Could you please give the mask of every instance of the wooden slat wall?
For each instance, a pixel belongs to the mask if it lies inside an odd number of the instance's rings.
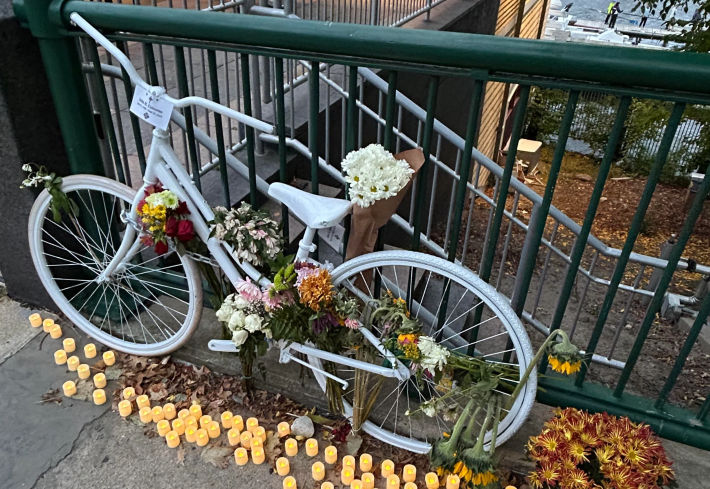
[[[525,15],[522,23],[520,36],[521,38],[536,39],[541,18],[542,9],[545,2],[541,0],[539,0]]]
[[[508,36],[511,28],[507,27],[516,16],[520,0],[500,0],[498,16],[496,26],[495,35],[504,36]]]

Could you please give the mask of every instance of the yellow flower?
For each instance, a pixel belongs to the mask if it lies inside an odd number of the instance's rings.
[[[561,362],[556,358],[551,355],[548,356],[548,361],[551,367],[554,371],[568,375],[578,372],[581,368],[581,360],[576,362],[571,363],[567,361]]]
[[[322,269],[315,273],[305,276],[298,288],[300,296],[300,302],[315,311],[320,311],[321,307],[329,305],[332,301],[334,292],[329,271]]]
[[[493,472],[488,471],[480,473],[476,473],[471,479],[474,485],[478,485],[485,486],[494,482],[498,481],[498,478]]]

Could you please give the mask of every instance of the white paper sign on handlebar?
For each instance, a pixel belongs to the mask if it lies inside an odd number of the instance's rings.
[[[137,85],[131,102],[130,111],[138,117],[150,124],[163,130],[167,130],[169,124],[174,105],[171,102],[152,94],[141,86]]]

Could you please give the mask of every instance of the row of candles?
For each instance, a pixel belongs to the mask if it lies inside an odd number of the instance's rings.
[[[267,437],[266,431],[257,418],[244,419],[228,411],[221,413],[219,422],[204,414],[199,404],[193,404],[190,408],[177,411],[173,403],[152,407],[148,395],[136,395],[134,387],[126,387],[122,394],[123,400],[118,403],[119,413],[124,418],[132,414],[134,401],[142,423],[155,423],[159,436],[164,437],[169,448],[179,447],[181,435],[189,443],[205,446],[212,439],[219,437],[224,429],[230,446],[237,447],[233,455],[238,466],[245,466],[251,458],[252,463],[259,465],[265,462],[266,457],[264,447]],[[361,455],[357,466],[355,457],[348,455],[342,458],[343,467],[340,474],[341,484],[352,489],[375,489],[375,476],[372,472],[373,457],[366,453]],[[405,489],[417,489],[416,481],[417,471],[415,465],[405,465],[401,477],[395,473],[395,463],[386,459],[381,466],[381,476],[386,479],[386,489],[399,489],[403,480]],[[290,463],[288,457],[295,457],[299,452],[298,442],[293,438],[287,438],[284,443],[286,457],[276,459],[276,470],[279,476],[284,476],[283,489],[298,489],[295,478],[290,475]],[[338,449],[331,445],[324,449],[324,462],[314,462],[311,468],[311,475],[314,481],[323,481],[326,476],[326,464],[335,465],[338,460]],[[312,458],[319,454],[319,441],[311,437],[305,441],[306,455]],[[425,477],[426,489],[439,489],[439,479],[436,473],[430,472]],[[283,438],[291,434],[289,422],[280,422],[277,427],[278,437]],[[455,475],[449,475],[446,481],[446,489],[459,489],[460,479]],[[322,482],[321,489],[334,489],[333,483]],[[363,473],[356,479],[356,467]]]
[[[55,364],[60,365],[66,365],[69,371],[77,372],[79,379],[88,379],[91,375],[91,370],[89,364],[82,364],[78,356],[67,357],[67,354],[76,351],[76,341],[72,338],[64,338],[62,342],[63,348],[58,350],[54,353]],[[62,337],[63,333],[60,325],[56,324],[52,318],[42,319],[41,314],[35,313],[29,316],[30,325],[34,328],[43,327],[44,332],[49,333],[52,339],[58,339]],[[104,388],[107,383],[105,374],[100,372],[93,376],[93,382],[96,389],[92,393],[93,400],[96,405],[103,405],[107,399]],[[68,397],[75,395],[77,391],[76,382],[67,380],[62,386],[64,395]],[[87,359],[91,359],[97,357],[97,348],[92,342],[84,346],[84,354]],[[114,351],[105,351],[102,356],[105,365],[110,366],[115,363],[116,357]]]

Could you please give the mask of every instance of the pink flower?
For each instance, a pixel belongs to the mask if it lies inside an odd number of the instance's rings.
[[[358,329],[359,327],[359,323],[357,320],[349,318],[346,318],[345,321],[345,326],[351,329]]]
[[[276,292],[272,298],[269,292],[273,285],[274,284],[270,284],[266,290],[262,294],[262,301],[268,308],[273,309],[277,309],[285,305],[290,305],[295,303],[295,300],[291,291]]]
[[[259,286],[251,282],[250,278],[247,277],[247,279],[236,284],[236,288],[240,295],[250,302],[260,300],[262,299],[262,294]]]

